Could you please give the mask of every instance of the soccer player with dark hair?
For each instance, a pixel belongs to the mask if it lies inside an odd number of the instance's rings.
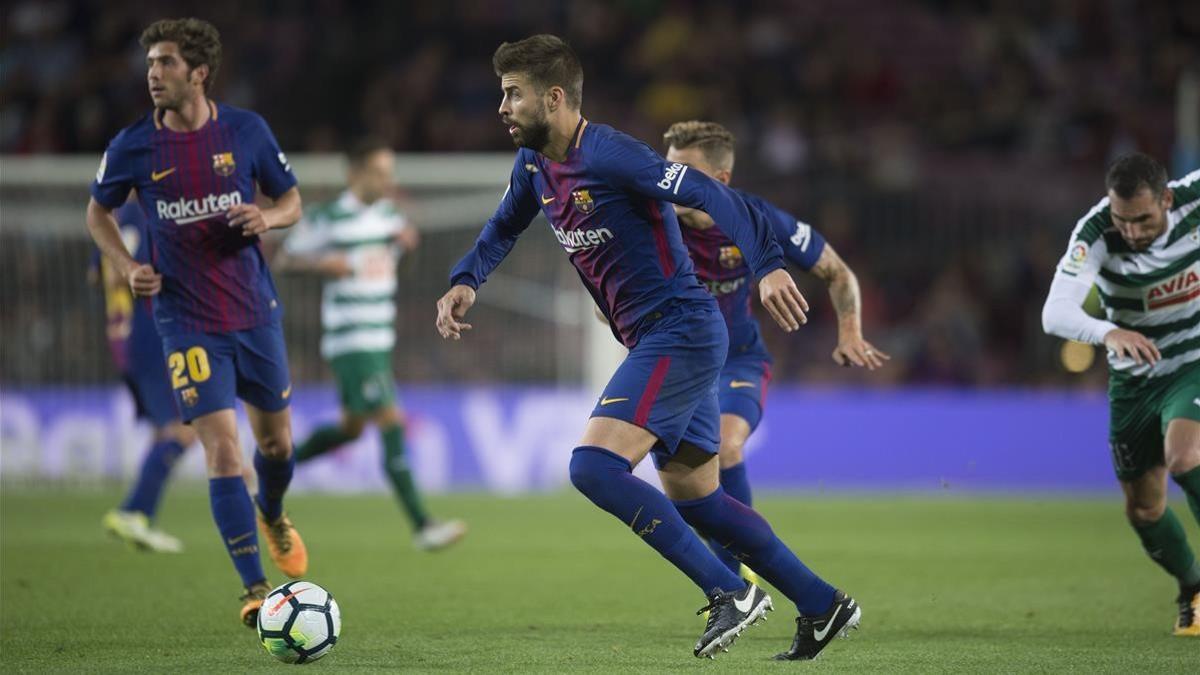
[[[1042,314],[1046,333],[1107,348],[1109,372],[1110,447],[1114,470],[1125,494],[1125,513],[1148,555],[1179,583],[1178,615],[1173,631],[1176,636],[1200,637],[1200,566],[1176,514],[1168,507],[1167,475],[1184,491],[1193,516],[1200,522],[1200,169],[1172,182],[1161,164],[1147,155],[1136,153],[1120,157],[1109,169],[1106,180],[1107,195],[1076,223],[1066,254],[1059,263]],[[1094,284],[1107,318],[1092,318],[1081,307]]]
[[[454,544],[466,534],[466,525],[460,520],[437,521],[429,516],[406,459],[404,417],[396,402],[392,357],[395,340],[397,265],[402,254],[415,248],[420,237],[389,196],[394,187],[395,153],[385,141],[375,138],[362,138],[347,149],[348,187],[335,201],[312,208],[287,239],[275,262],[276,268],[319,275],[325,278],[321,314],[324,332],[320,351],[334,372],[342,408],[340,421],[319,427],[295,449],[298,463],[315,459],[359,437],[369,421],[380,431],[384,454],[382,466],[412,526],[414,545],[421,550],[438,550]]]
[[[740,249],[717,227],[708,213],[676,204],[674,209],[682,227],[683,240],[696,267],[697,276],[718,302],[730,334],[729,351],[720,377],[719,394],[721,415],[720,480],[723,490],[748,506],[753,503],[743,455],[744,445],[761,420],[772,361],[750,309],[751,277]],[[838,341],[831,358],[840,365],[879,368],[890,357],[863,338],[861,319],[861,292],[853,271],[816,229],[788,214],[761,197],[735,189],[749,207],[763,214],[788,261],[826,282],[838,322]],[[716,122],[694,120],[675,123],[664,134],[667,161],[681,163],[729,186],[735,159],[733,134]],[[737,571],[743,566],[731,553],[710,541],[714,551],[731,569]]]
[[[156,21],[143,32],[140,43],[147,51],[147,82],[154,109],[112,139],[100,163],[87,209],[87,226],[97,245],[128,283],[135,297],[154,296],[154,314],[181,420],[192,425],[204,447],[209,477],[210,504],[217,528],[244,586],[240,616],[252,628],[269,586],[259,557],[256,516],[274,562],[287,576],[301,577],[307,569],[307,551],[281,505],[294,468],[289,407],[291,385],[281,324],[282,308],[260,246],[260,234],[293,225],[301,216],[301,199],[292,170],[265,121],[255,113],[215,102],[207,96],[221,63],[221,44],[216,28],[203,20],[188,18]],[[153,254],[151,263],[138,262],[124,246],[113,213],[133,190],[150,221]],[[241,397],[258,447],[253,460],[260,484],[253,503],[242,478],[242,457],[237,431],[235,399]],[[261,208],[255,202],[256,186],[272,204]]]
[[[148,299],[133,299],[129,284],[97,250],[94,270],[96,282],[103,286],[107,321],[106,332],[113,360],[132,397],[138,417],[147,420],[154,428],[152,444],[143,457],[135,480],[121,505],[105,513],[102,523],[107,532],[141,550],[176,553],[182,551],[182,542],[153,526],[165,486],[176,463],[196,438],[194,429],[182,423],[170,386],[161,339],[156,329]],[[123,241],[131,256],[141,263],[150,263],[151,247],[147,220],[139,204],[131,200],[113,212]]]
[[[813,573],[782,543],[762,516],[722,491],[718,479],[719,415],[717,384],[730,339],[715,301],[697,280],[670,202],[704,210],[735,240],[759,284],[760,299],[784,330],[799,329],[807,306],[788,273],[769,224],[730,189],[683,164],[667,162],[645,144],[604,125],[591,123],[581,116],[583,72],[575,53],[557,36],[539,35],[499,46],[492,61],[504,95],[498,112],[518,150],[507,191],[470,252],[451,271],[451,288],[438,302],[437,328],[444,338],[459,340],[471,326],[463,321],[478,288],[499,264],[540,209],[617,338],[630,352],[602,393],[569,464],[570,480],[587,498],[616,518],[687,576],[707,595],[709,616],[694,655],[712,657],[770,609],[772,600],[756,585],[739,578],[706,547],[692,528],[727,548],[794,602],[802,616],[831,616],[822,627],[805,636],[797,658],[812,658],[832,639],[860,622],[860,606]],[[652,453],[667,495],[632,475],[632,468]]]

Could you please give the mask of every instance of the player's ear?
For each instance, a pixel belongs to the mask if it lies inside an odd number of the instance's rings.
[[[547,89],[547,107],[550,112],[554,112],[565,103],[565,92],[561,86],[552,86]]]
[[[714,178],[727,186],[730,184],[732,175],[730,170],[726,169],[720,169],[713,174]]]
[[[1166,210],[1170,210],[1173,204],[1174,198],[1174,191],[1170,187],[1164,188],[1163,195],[1161,199],[1161,203],[1165,211]]]
[[[202,64],[195,67],[189,72],[190,79],[193,84],[198,84],[203,85],[207,79],[209,72],[209,68],[206,64]]]

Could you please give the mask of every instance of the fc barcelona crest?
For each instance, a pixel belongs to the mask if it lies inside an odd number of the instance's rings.
[[[733,269],[739,267],[743,261],[743,257],[740,249],[736,246],[722,246],[719,250],[719,254],[718,261],[721,266],[727,269]]]
[[[584,214],[590,214],[595,208],[594,202],[590,194],[589,190],[580,189],[572,192],[573,204],[578,211]]]
[[[216,174],[224,177],[228,177],[234,173],[236,166],[232,152],[213,154],[213,169]]]
[[[198,393],[195,387],[189,387],[181,391],[181,397],[184,404],[189,407],[195,406],[198,402]]]

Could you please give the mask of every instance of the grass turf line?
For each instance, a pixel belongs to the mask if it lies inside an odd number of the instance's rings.
[[[434,514],[466,518],[472,531],[459,547],[433,555],[412,550],[406,524],[387,496],[294,495],[287,504],[311,551],[310,579],[331,589],[343,609],[343,637],[330,656],[309,667],[325,672],[386,670],[508,672],[716,670],[746,672],[806,667],[768,661],[790,643],[795,609],[775,592],[776,611],[713,663],[690,655],[703,621],[691,613],[705,601],[690,583],[610,518],[573,493],[517,498],[464,495],[430,499]],[[1147,559],[1122,517],[1118,494],[1109,499],[1073,501],[918,497],[769,497],[759,508],[809,565],[864,605],[864,629],[829,646],[816,666],[824,672],[918,673],[984,671],[1188,672],[1200,659],[1200,640],[1170,637],[1175,585]],[[180,556],[139,554],[104,538],[98,521],[117,495],[5,489],[0,497],[0,667],[7,672],[61,670],[161,672],[169,668],[229,672],[277,665],[237,619],[239,585],[212,524],[205,494],[186,487],[167,494],[159,525],[182,538],[188,550]],[[1200,538],[1185,505],[1174,505],[1195,546]],[[285,579],[263,558],[273,584]]]

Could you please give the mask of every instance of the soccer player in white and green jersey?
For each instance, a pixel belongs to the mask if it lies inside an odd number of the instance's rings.
[[[341,421],[320,427],[295,450],[298,463],[308,461],[359,437],[368,421],[380,429],[384,451],[384,469],[414,529],[414,544],[421,550],[436,550],[457,542],[467,531],[462,521],[433,521],[428,515],[405,458],[404,418],[396,403],[391,353],[395,343],[397,263],[402,252],[416,247],[418,235],[386,195],[393,188],[395,155],[388,145],[379,139],[363,139],[348,150],[348,188],[334,201],[310,210],[286,242],[275,264],[282,270],[305,271],[326,276],[321,313],[324,332],[320,350],[334,372],[342,406]]]
[[[1114,467],[1125,494],[1126,514],[1149,556],[1179,582],[1179,614],[1173,634],[1200,638],[1200,566],[1177,517],[1167,505],[1167,473],[1183,490],[1194,517],[1200,522],[1200,169],[1169,183],[1165,169],[1155,159],[1139,153],[1118,158],[1106,175],[1107,195],[1076,224],[1067,252],[1059,265],[1043,310],[1043,326],[1049,334],[1107,347],[1109,364],[1110,442]],[[1080,307],[1094,283],[1108,320],[1091,318]]]

